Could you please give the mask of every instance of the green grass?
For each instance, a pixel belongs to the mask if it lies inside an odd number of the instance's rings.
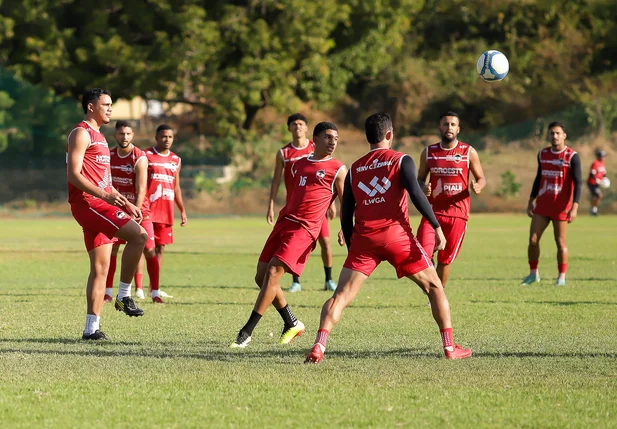
[[[37,427],[79,428],[138,427],[150,428],[275,427],[491,427],[562,428],[617,427],[617,265],[617,217],[581,217],[571,226],[569,235],[570,263],[566,288],[553,287],[556,272],[555,247],[550,229],[543,239],[540,271],[544,280],[536,286],[519,287],[520,279],[527,273],[526,244],[529,221],[526,217],[474,215],[459,259],[455,262],[447,291],[452,309],[455,341],[474,350],[473,358],[462,361],[444,361],[438,332],[421,292],[407,280],[396,281],[393,269],[384,264],[374,273],[331,335],[325,360],[318,366],[303,365],[303,357],[313,342],[321,307],[326,298],[319,255],[313,254],[303,276],[303,293],[288,296],[289,303],[309,331],[286,348],[275,344],[282,326],[277,312],[270,310],[256,329],[253,343],[243,352],[226,348],[249,316],[257,294],[252,280],[257,257],[270,229],[261,218],[192,220],[187,228],[176,228],[176,244],[169,246],[162,273],[163,289],[177,297],[164,307],[144,302],[145,317],[132,320],[105,305],[101,326],[112,339],[108,344],[81,343],[85,309],[84,284],[89,269],[79,227],[71,219],[43,220],[4,220],[0,226],[0,424],[1,428]],[[338,273],[346,253],[336,247],[334,272]]]

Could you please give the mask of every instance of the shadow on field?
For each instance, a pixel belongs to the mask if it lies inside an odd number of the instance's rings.
[[[111,344],[111,342],[107,343],[95,343],[93,342],[87,343],[82,340],[76,336],[77,337],[65,338],[45,338],[23,339],[25,338],[10,339],[4,338],[0,339],[0,343],[18,343],[51,344]],[[114,345],[131,346],[139,346],[143,344],[138,342],[117,341],[112,342]]]
[[[469,302],[473,303],[488,304],[532,304],[547,305],[564,306],[587,305],[617,305],[617,302],[603,301],[509,301],[487,300],[470,300]]]

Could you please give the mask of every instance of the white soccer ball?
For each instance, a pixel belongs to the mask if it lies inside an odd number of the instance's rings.
[[[477,71],[481,78],[486,81],[499,81],[505,78],[509,71],[509,63],[507,57],[501,52],[494,50],[490,50],[483,53],[479,58],[477,62]]]
[[[608,177],[604,177],[603,179],[598,180],[598,184],[601,188],[605,189],[609,188],[611,183],[609,178]]]

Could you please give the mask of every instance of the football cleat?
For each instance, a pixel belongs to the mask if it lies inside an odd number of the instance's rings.
[[[564,279],[558,278],[556,281],[556,286],[566,286],[566,280]]]
[[[293,340],[295,338],[305,332],[305,326],[302,322],[298,320],[293,327],[284,327],[278,344],[290,344]]]
[[[167,298],[171,299],[175,298],[173,296],[168,294],[162,290],[159,290],[159,296],[162,298]],[[152,292],[150,289],[149,295],[150,297],[152,296]]]
[[[153,299],[152,297],[152,302],[155,304],[164,304],[164,301],[159,297],[154,297]]]
[[[109,303],[113,301],[113,297],[109,295],[106,294],[104,297],[104,303]]]
[[[524,278],[521,284],[521,286],[529,285],[535,282],[540,282],[540,279],[539,272],[536,272],[536,274],[530,274]]]
[[[89,340],[102,341],[106,341],[110,339],[105,335],[105,333],[97,329],[94,333],[90,334],[83,333],[82,338],[82,340]]]
[[[452,351],[445,349],[444,350],[445,355],[446,359],[462,359],[470,357],[472,354],[472,350],[470,349],[464,349],[462,348],[457,344],[456,343]]]
[[[294,293],[301,292],[302,288],[301,289],[301,284],[294,281],[288,290],[288,292]]]
[[[115,307],[117,311],[123,312],[127,315],[133,317],[138,317],[143,315],[144,311],[138,307],[136,305],[131,297],[125,297],[120,300],[116,297],[115,303]]]
[[[337,287],[337,285],[333,280],[329,280],[325,282],[324,287],[324,291],[335,291]]]
[[[305,364],[312,363],[317,364],[323,359],[325,351],[325,346],[319,343],[315,343],[312,348],[310,352],[307,355],[305,360]]]
[[[146,298],[145,297],[144,292],[142,288],[137,288],[135,291],[135,297],[142,300]]]
[[[228,347],[233,348],[245,348],[251,342],[252,338],[251,336],[244,332],[243,331],[239,331],[236,340]]]

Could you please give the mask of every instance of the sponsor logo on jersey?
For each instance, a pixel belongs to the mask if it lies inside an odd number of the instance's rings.
[[[128,186],[133,184],[133,179],[124,177],[112,176],[112,182],[115,184],[122,186]]]
[[[136,199],[136,197],[134,193],[128,192],[121,192],[122,195],[126,198],[132,203],[134,203]]]
[[[176,176],[169,175],[162,173],[155,173],[151,174],[151,180],[172,184],[170,183],[174,183],[175,177]]]
[[[356,173],[358,173],[370,170],[374,170],[392,165],[392,161],[391,160],[385,161],[380,162],[378,159],[374,159],[372,163],[368,165],[362,166],[356,168]]]
[[[117,211],[115,214],[118,219],[122,219],[126,218],[127,214],[125,212],[121,211]]]
[[[538,192],[538,196],[541,196],[545,194],[553,194],[555,195],[560,194],[563,188],[562,185],[549,183],[545,181],[542,187]]]
[[[429,172],[433,175],[448,176],[456,176],[464,174],[463,173],[463,169],[461,168],[449,167],[431,167]]]
[[[178,165],[179,164],[171,162],[161,163],[151,162],[150,161],[149,166],[160,167],[162,167],[175,173],[177,171]]]
[[[122,165],[112,165],[111,168],[113,169],[122,171],[124,173],[128,173],[126,174],[132,173],[134,172],[134,168],[132,165],[128,164],[124,164]]]
[[[566,160],[559,158],[561,159],[542,160],[541,161],[542,164],[549,164],[554,165],[560,167],[569,166],[569,163],[565,161]]]
[[[457,153],[458,154],[456,154],[452,156],[450,155],[446,156],[446,161],[453,161],[456,163],[458,163],[462,161],[463,160],[463,156],[462,155]]]
[[[558,178],[563,177],[563,171],[561,170],[542,170],[541,176],[545,177]]]
[[[463,188],[463,184],[461,183],[446,183],[444,184],[443,185],[443,191],[449,194],[454,194],[462,192]]]
[[[104,190],[108,188],[110,186],[111,182],[111,177],[108,170],[105,170],[104,176],[103,176],[102,180],[97,183],[97,185],[100,189]]]
[[[169,200],[173,201],[175,197],[175,193],[173,189],[163,189],[161,184],[159,184],[156,189],[155,192],[151,194],[149,198],[151,202],[153,202],[161,198],[164,200]]]
[[[385,202],[385,198],[381,196],[374,197],[378,194],[385,194],[390,187],[391,187],[391,183],[386,177],[382,177],[381,183],[377,176],[374,176],[372,180],[369,183],[370,187],[361,182],[358,183],[358,188],[367,194],[371,198],[362,200],[364,205],[368,205],[377,204]]]
[[[324,179],[326,175],[326,171],[324,170],[318,170],[316,173],[316,177],[319,179]]]
[[[110,162],[110,156],[108,155],[96,155],[95,160],[96,163],[107,164],[111,163]]]

